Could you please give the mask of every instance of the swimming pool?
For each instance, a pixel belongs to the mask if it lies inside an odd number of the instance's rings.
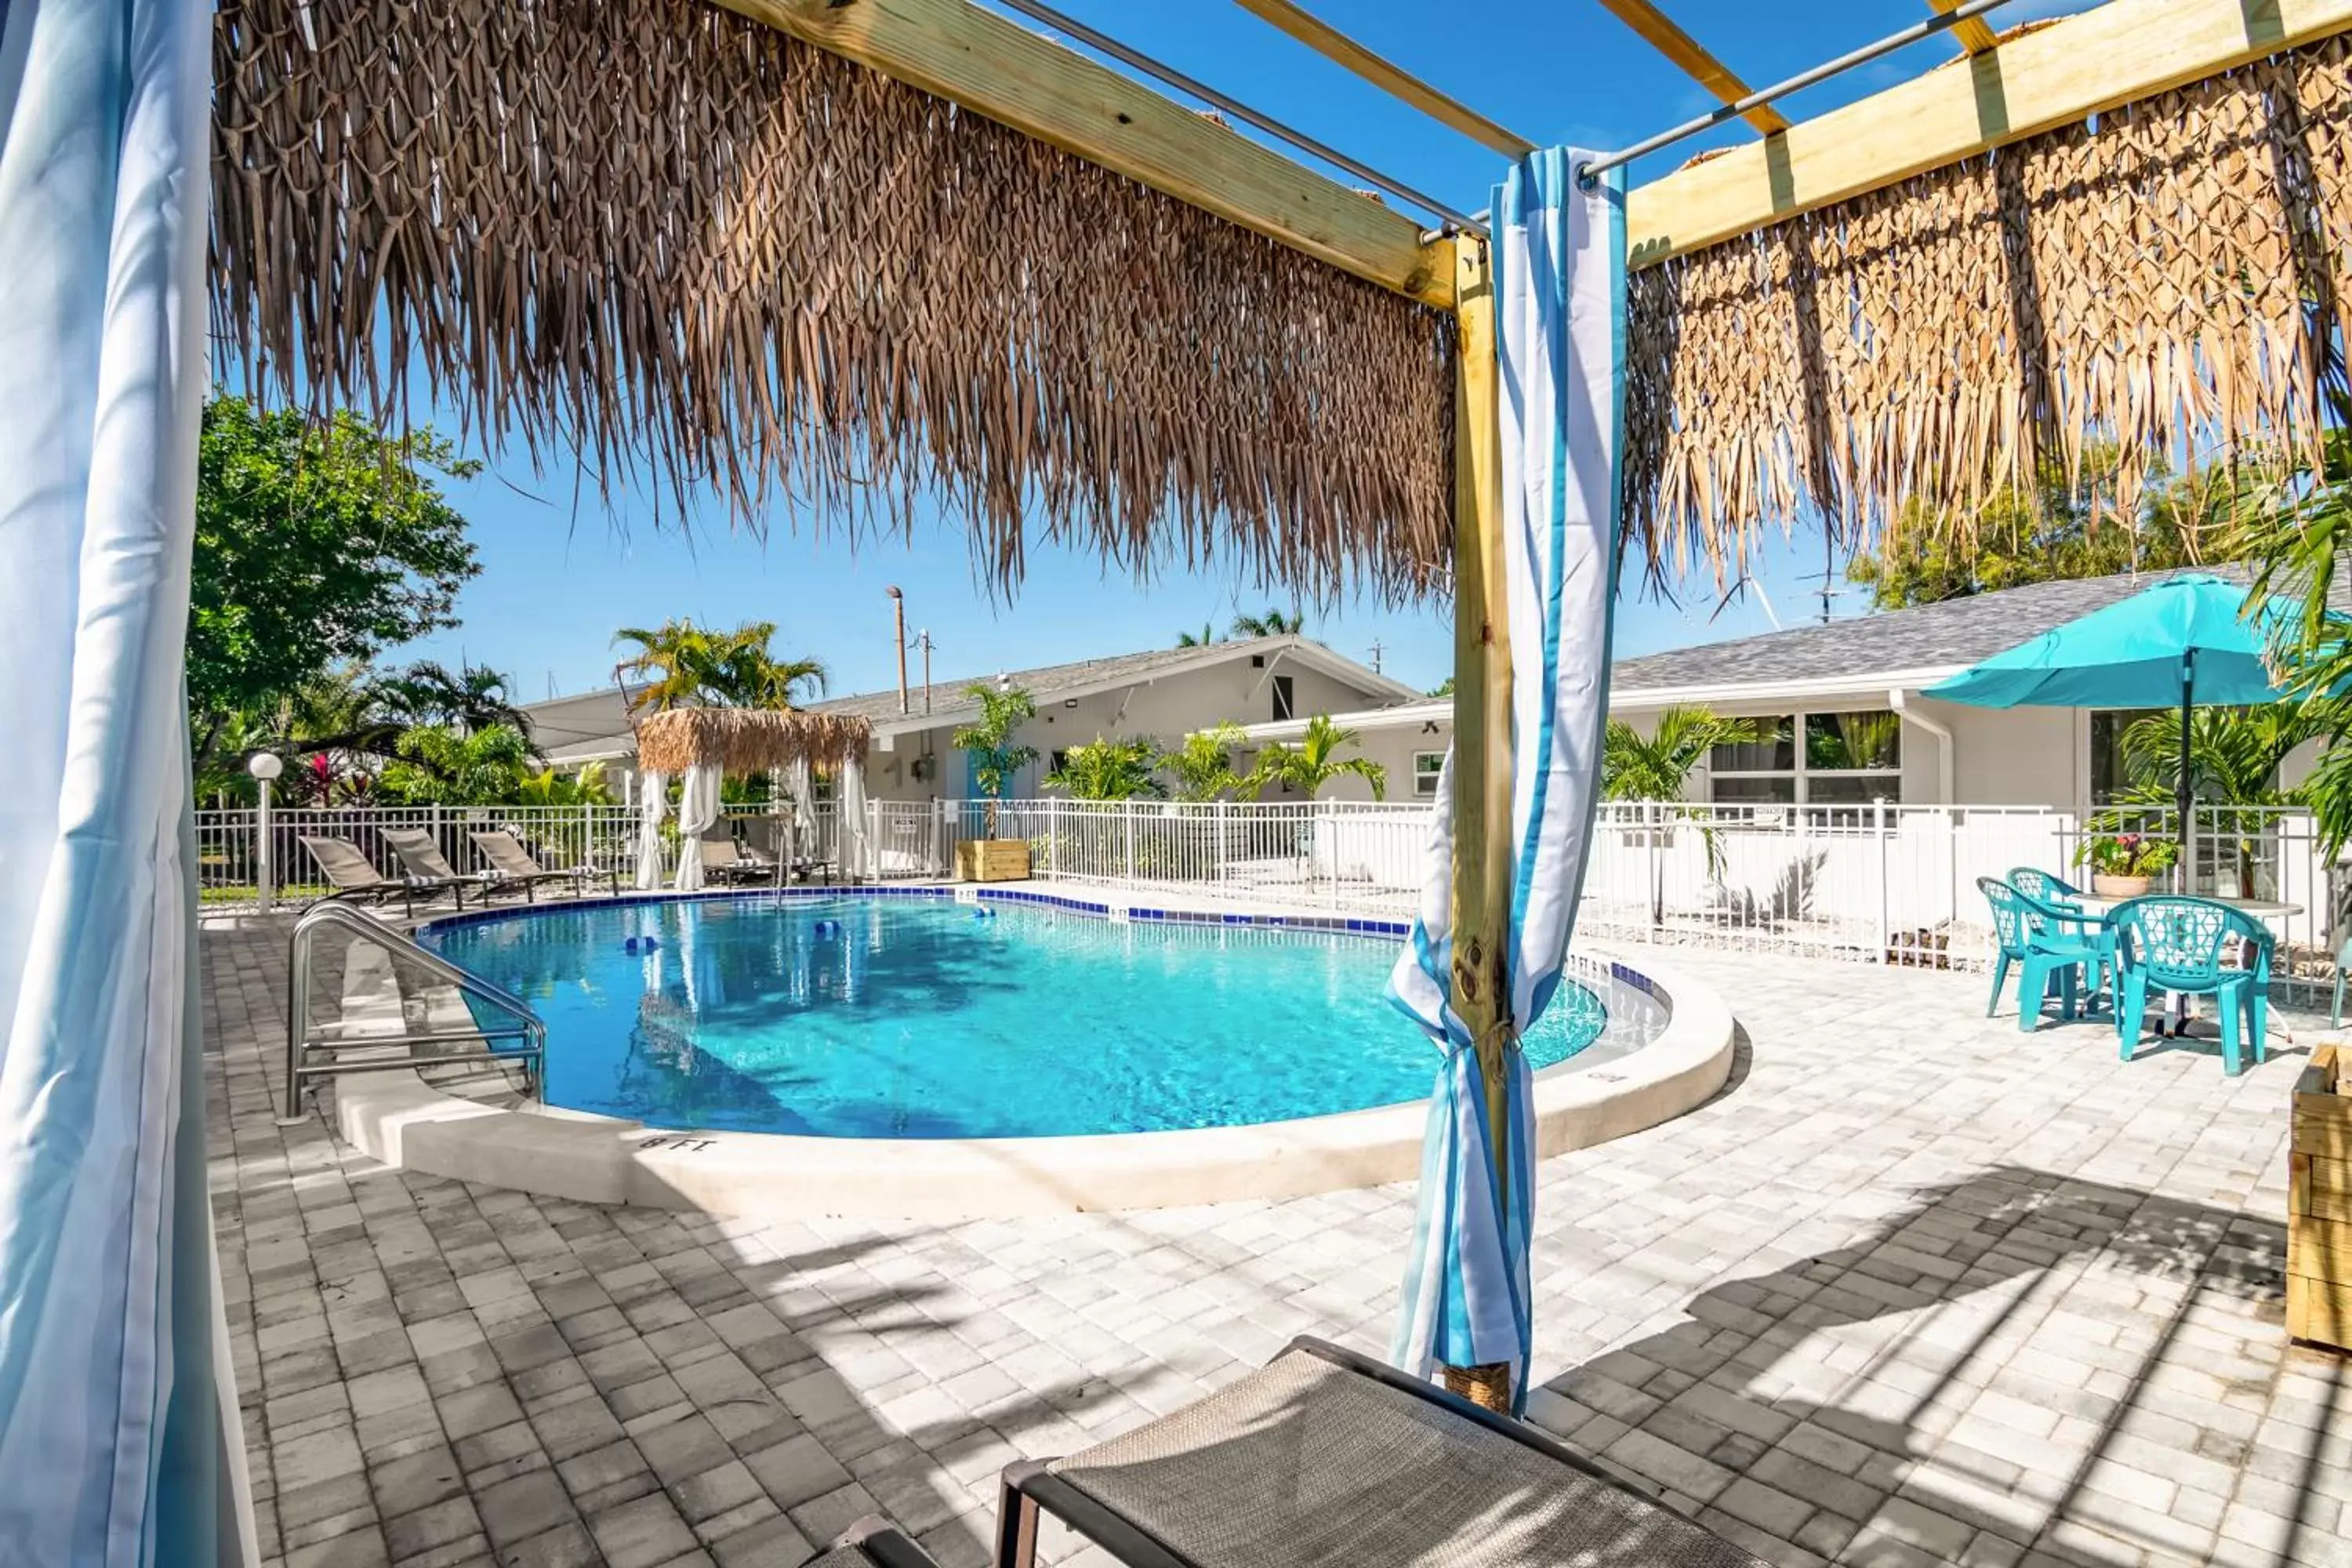
[[[747,897],[545,907],[427,926],[418,940],[531,1004],[549,1026],[545,1098],[553,1106],[676,1127],[832,1137],[938,1140],[1032,1137],[1244,1126],[1361,1110],[1425,1098],[1437,1063],[1433,1047],[1384,998],[1383,983],[1399,950],[1391,938],[1258,926],[1113,921],[1095,914],[997,900],[982,907],[948,898]],[[1603,998],[1583,984],[1567,983],[1526,1046],[1538,1071],[1586,1052],[1605,1029],[1626,1049],[1652,1025],[1641,995]]]

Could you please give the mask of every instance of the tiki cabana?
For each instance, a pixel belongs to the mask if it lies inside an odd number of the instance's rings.
[[[1033,540],[1084,546],[1123,571],[1215,570],[1317,597],[1452,595],[1458,694],[1448,823],[1423,907],[1411,1008],[1444,1054],[1438,1149],[1489,1146],[1443,1192],[1415,1243],[1407,1363],[1445,1362],[1496,1403],[1525,1385],[1530,1188],[1517,1034],[1546,1004],[1575,904],[1596,784],[1610,607],[1625,560],[1738,579],[1759,528],[1813,516],[1839,545],[1915,527],[1966,537],[1969,500],[2102,447],[2110,508],[2126,514],[2151,476],[2211,455],[2283,473],[2316,459],[2352,307],[2352,0],[2116,0],[2038,30],[1994,34],[1995,0],[1930,0],[1903,35],[1757,91],[1642,0],[1601,0],[1725,105],[1617,153],[1541,149],[1279,0],[1239,3],[1509,163],[1490,215],[1459,213],[1027,0],[1002,3],[1382,189],[1386,203],[969,0],[78,0],[0,12],[0,56],[29,64],[0,87],[0,513],[25,545],[0,581],[11,678],[0,689],[23,806],[0,817],[0,1114],[12,1271],[0,1271],[0,1394],[12,1449],[0,1502],[27,1561],[198,1563],[237,1555],[241,1445],[206,1214],[183,672],[207,326],[226,379],[319,412],[343,403],[395,425],[431,398],[493,447],[576,462],[591,483],[724,501],[745,528],[798,517],[855,545],[940,510],[965,521],[982,580],[1015,589]],[[1940,32],[1964,54],[1909,81],[1795,124],[1771,100],[1862,58]],[[711,821],[734,716],[688,714],[646,753],[697,775],[688,811]],[[1736,118],[1760,137],[1628,191],[1629,159]],[[1465,1274],[1482,1278],[1478,1322],[1445,1319]]]
[[[659,885],[661,871],[660,824],[667,806],[667,780],[680,778],[679,855],[673,885],[681,891],[705,885],[702,836],[719,821],[719,785],[725,775],[774,774],[789,797],[793,837],[816,827],[811,801],[813,779],[821,773],[838,780],[840,876],[860,881],[872,873],[863,771],[872,727],[864,717],[799,710],[702,707],[665,710],[635,721],[637,756],[644,784],[636,885],[648,889]],[[789,852],[780,857],[779,876],[794,858]]]

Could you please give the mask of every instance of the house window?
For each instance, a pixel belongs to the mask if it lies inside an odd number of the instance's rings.
[[[1793,804],[1797,798],[1797,779],[1794,716],[1758,718],[1759,738],[1751,742],[1715,746],[1709,755],[1709,797],[1714,803],[1727,805]]]
[[[2158,713],[2169,714],[2177,724],[2178,710],[2114,710],[2093,711],[2089,717],[2091,797],[2095,805],[2109,805],[2137,783],[2124,752],[2124,737],[2135,723]]]
[[[1412,793],[1415,799],[1433,800],[1437,797],[1439,782],[1445,753],[1442,752],[1416,752],[1413,756]]]
[[[1066,769],[1068,752],[1063,749],[1055,749],[1050,752],[1048,763],[1048,772],[1059,774]]]
[[[1757,742],[1715,747],[1710,754],[1708,799],[1715,804],[1731,805],[1858,805],[1901,799],[1901,717],[1889,710],[1816,712],[1758,720],[1763,732]]]
[[[1270,680],[1272,698],[1272,719],[1277,721],[1287,721],[1294,719],[1294,683],[1292,676],[1276,675]]]

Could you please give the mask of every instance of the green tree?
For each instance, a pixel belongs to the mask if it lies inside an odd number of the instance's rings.
[[[1212,623],[1205,622],[1198,634],[1188,631],[1180,632],[1175,647],[1180,648],[1202,647],[1211,646],[1218,640]]]
[[[396,745],[397,757],[385,764],[377,784],[381,794],[393,803],[412,805],[486,805],[517,802],[531,772],[530,745],[519,731],[500,724],[467,733],[448,726],[420,726],[404,731]]]
[[[2056,461],[2045,464],[2036,486],[1997,489],[1963,518],[1915,500],[1906,504],[1875,552],[1857,556],[1848,567],[1849,580],[1869,586],[1877,609],[1908,607],[2051,580],[2074,579],[2208,564],[2235,559],[2242,552],[2234,521],[2245,506],[2252,481],[2250,471],[2219,465],[2149,485],[2137,517],[2120,514],[2113,501],[2114,447],[2103,445],[2086,452],[2081,482],[2070,483]]]
[[[1601,798],[1624,802],[1681,803],[1691,773],[1717,745],[1752,744],[1765,738],[1763,727],[1755,720],[1724,717],[1703,706],[1677,705],[1661,710],[1652,732],[1646,736],[1627,721],[1612,719],[1605,727]],[[1720,837],[1711,823],[1701,824],[1700,834],[1710,878],[1721,879],[1726,858]],[[1664,860],[1652,857],[1654,928],[1664,925]],[[1678,818],[1696,815],[1688,805],[1675,804],[1668,814]],[[1671,826],[1647,829],[1663,841],[1671,836]]]
[[[1436,686],[1430,689],[1426,694],[1429,698],[1448,698],[1454,695],[1455,677],[1450,674]]]
[[[1304,613],[1295,607],[1286,614],[1278,608],[1269,608],[1261,614],[1236,614],[1232,625],[1232,635],[1237,638],[1253,638],[1305,633]]]
[[[1340,727],[1328,714],[1310,718],[1299,745],[1295,748],[1277,742],[1261,750],[1255,770],[1245,783],[1262,796],[1267,788],[1277,785],[1304,794],[1311,801],[1324,785],[1343,775],[1360,776],[1369,783],[1375,800],[1385,800],[1385,766],[1362,757],[1340,758],[1339,750],[1359,743],[1359,732]]]
[[[517,804],[538,806],[571,806],[611,804],[613,798],[606,779],[605,765],[601,762],[589,762],[573,773],[562,773],[551,765],[521,779],[513,796]]]
[[[1213,802],[1242,788],[1244,782],[1233,767],[1234,751],[1245,738],[1239,725],[1224,723],[1187,735],[1181,746],[1163,753],[1161,763],[1175,780],[1177,799],[1188,802]]]
[[[480,468],[427,428],[389,436],[346,411],[320,422],[290,410],[265,411],[239,397],[217,396],[203,412],[187,647],[187,689],[198,765],[206,766],[232,714],[263,714],[302,685],[343,663],[363,663],[382,650],[453,624],[457,592],[479,570],[463,518],[443,497],[436,479],[471,478]]]
[[[633,707],[659,710],[697,705],[790,710],[804,687],[822,694],[828,678],[824,665],[814,658],[778,659],[770,649],[778,626],[772,622],[749,622],[730,631],[706,629],[683,617],[671,619],[654,628],[625,627],[616,632],[614,643],[634,646],[637,651],[617,667],[619,673],[649,678],[631,700]]]
[[[2304,804],[2304,790],[2279,785],[2280,766],[2297,747],[2326,733],[2329,716],[2317,705],[2289,703],[2248,708],[2202,707],[2191,710],[2189,731],[2189,785],[2200,839],[2232,847],[2240,898],[2255,899],[2260,835],[2249,833],[2246,808],[2273,808]],[[2132,723],[2122,737],[2123,760],[2134,781],[2117,798],[2123,805],[2165,809],[2176,805],[2182,752],[2179,718],[2176,713],[2153,713]],[[2125,826],[2117,818],[2095,826],[2104,832]]]
[[[1039,760],[1038,751],[1016,740],[1020,727],[1035,716],[1036,708],[1029,691],[1013,686],[1000,689],[982,682],[967,687],[966,695],[980,704],[981,716],[953,731],[950,743],[967,753],[974,784],[984,793],[984,835],[993,839],[998,827],[998,803],[1017,773]]]
[[[1098,736],[1095,742],[1070,747],[1064,752],[1062,761],[1044,780],[1045,788],[1061,790],[1077,801],[1122,801],[1141,798],[1165,798],[1168,789],[1157,775],[1160,759],[1160,748],[1149,738],[1106,739]]]
[[[418,660],[392,674],[377,685],[382,701],[406,724],[443,725],[475,731],[503,725],[530,738],[529,717],[511,700],[509,678],[489,667],[467,662],[455,671],[436,661]]]
[[[1717,745],[1752,744],[1764,738],[1757,721],[1719,716],[1706,707],[1679,705],[1664,709],[1649,736],[1622,720],[1611,720],[1605,730],[1601,796],[1612,801],[1674,802],[1682,800],[1689,776]]]

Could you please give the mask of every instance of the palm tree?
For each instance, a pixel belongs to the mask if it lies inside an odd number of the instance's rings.
[[[1179,648],[1201,647],[1213,645],[1217,639],[1212,623],[1204,622],[1202,628],[1197,635],[1190,631],[1181,631],[1175,646]]]
[[[1661,711],[1652,733],[1646,736],[1624,721],[1612,720],[1605,730],[1601,795],[1607,800],[1659,803],[1682,801],[1690,774],[1717,746],[1755,743],[1763,738],[1763,728],[1757,721],[1723,717],[1704,707],[1676,705]],[[1709,877],[1720,879],[1725,867],[1721,841],[1711,824],[1700,827]],[[1653,925],[1664,925],[1664,859],[1653,856]],[[1676,805],[1673,816],[1694,816],[1687,806]]]
[[[1601,796],[1612,801],[1670,802],[1682,800],[1689,776],[1717,746],[1755,743],[1762,738],[1761,725],[1752,720],[1723,717],[1704,707],[1676,705],[1661,711],[1652,734],[1646,736],[1624,721],[1611,720],[1605,732]]]
[[[1160,749],[1150,738],[1098,739],[1094,742],[1069,747],[1063,754],[1063,762],[1045,777],[1045,787],[1065,791],[1075,800],[1122,801],[1146,797],[1164,798],[1169,792],[1156,775],[1160,760]]]
[[[1336,754],[1341,748],[1358,743],[1359,732],[1339,727],[1328,715],[1317,715],[1309,721],[1300,742],[1296,748],[1278,742],[1268,744],[1260,753],[1256,765],[1246,784],[1261,795],[1273,784],[1302,793],[1311,801],[1324,785],[1345,774],[1368,780],[1375,801],[1385,800],[1385,766],[1362,757],[1340,758]]]
[[[2209,842],[2233,844],[2241,898],[2255,899],[2259,834],[2247,831],[2248,813],[2225,808],[2273,808],[2303,804],[2305,791],[2278,786],[2279,767],[2294,749],[2327,732],[2329,716],[2319,705],[2297,703],[2245,708],[2196,708],[2190,715],[2189,782],[2192,800],[2218,809],[2200,816],[2199,835]],[[2177,802],[2181,754],[2180,723],[2177,713],[2153,713],[2132,723],[2123,735],[2122,752],[2135,783],[2118,795],[2119,805],[2168,808]]]
[[[828,673],[820,660],[811,658],[779,660],[769,650],[777,628],[775,622],[749,622],[730,631],[707,631],[687,618],[673,618],[656,628],[621,627],[614,642],[635,646],[637,652],[616,667],[616,673],[652,677],[631,700],[632,708],[667,709],[695,705],[790,709],[803,686],[824,691]]]
[[[1237,613],[1233,623],[1232,633],[1237,639],[1302,634],[1305,629],[1303,612],[1295,607],[1286,614],[1278,608],[1269,608],[1262,614]]]
[[[454,672],[437,661],[421,660],[411,664],[382,682],[383,700],[411,724],[447,725],[475,731],[502,725],[530,738],[530,718],[511,700],[509,678],[489,667],[467,662]]]
[[[1239,725],[1225,723],[1188,735],[1179,748],[1164,752],[1160,762],[1175,779],[1177,798],[1188,802],[1213,802],[1243,786],[1244,781],[1233,769],[1233,752],[1245,738]]]
[[[1035,715],[1035,704],[1027,690],[1013,686],[1000,689],[983,683],[973,683],[965,693],[981,706],[981,717],[953,731],[950,743],[969,754],[972,781],[984,794],[984,835],[993,840],[998,826],[998,805],[1008,784],[1022,770],[1039,759],[1037,749],[1014,742],[1018,729]]]
[[[509,804],[518,799],[529,776],[530,744],[519,731],[501,724],[463,733],[453,727],[427,725],[409,729],[400,737],[397,759],[386,764],[379,784],[386,796],[403,803],[465,805]]]

